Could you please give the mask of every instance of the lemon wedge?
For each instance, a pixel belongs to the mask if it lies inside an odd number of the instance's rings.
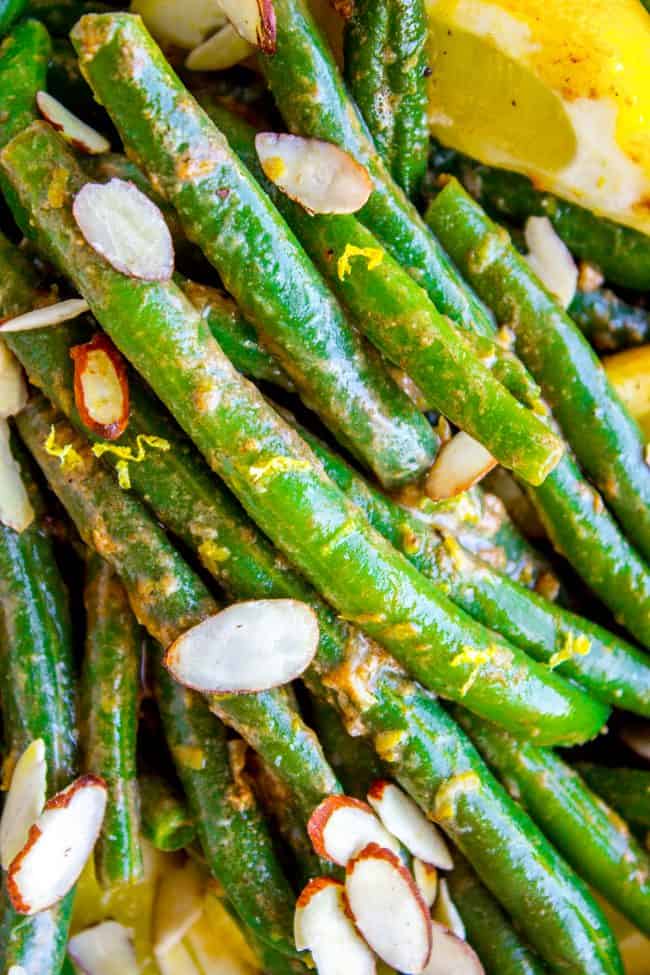
[[[605,358],[604,365],[608,376],[631,415],[637,420],[648,442],[650,443],[650,345],[645,345],[640,347],[626,350]]]
[[[517,171],[531,178],[535,185],[617,221],[650,234],[650,16],[638,0],[452,0],[427,0],[430,38],[430,90],[429,119],[432,132],[442,142],[485,163]]]

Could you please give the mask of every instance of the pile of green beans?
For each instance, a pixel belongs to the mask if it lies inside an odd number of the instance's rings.
[[[0,339],[25,372],[28,401],[9,421],[10,449],[35,515],[22,533],[0,522],[0,694],[4,787],[25,747],[40,737],[46,746],[48,799],[83,771],[103,777],[108,807],[93,855],[93,873],[107,905],[139,887],[151,846],[163,864],[190,856],[212,877],[265,973],[306,975],[312,962],[295,948],[295,898],[309,878],[342,874],[312,850],[306,826],[316,806],[335,794],[363,800],[377,778],[393,779],[446,834],[455,864],[444,880],[486,975],[623,975],[618,942],[594,892],[650,937],[650,862],[643,844],[650,825],[650,772],[616,765],[614,745],[600,752],[613,709],[650,719],[650,475],[648,448],[596,356],[647,342],[649,316],[637,292],[650,287],[650,241],[643,235],[533,188],[528,180],[429,144],[427,112],[427,18],[424,0],[362,0],[345,12],[341,69],[304,0],[273,0],[277,49],[256,55],[263,79],[289,132],[334,143],[365,167],[373,188],[358,213],[310,213],[266,176],[255,151],[256,122],[222,76],[200,80],[195,97],[138,16],[85,0],[0,0],[0,323],[75,292],[88,303],[85,315],[50,327],[0,333]],[[297,599],[313,609],[320,633],[315,657],[294,683],[250,693],[200,693],[179,684],[163,663],[170,644],[232,602],[260,599]],[[131,182],[158,208],[170,230],[178,265],[168,280],[143,280],[118,270],[81,235],[72,206],[83,185],[115,179]],[[33,917],[18,913],[4,877],[0,903],[0,975],[68,975],[75,890]],[[426,497],[427,476],[456,429],[472,436],[518,481],[536,514],[536,549],[495,497],[476,485],[446,501]],[[89,428],[75,379],[74,349],[99,335],[109,338],[125,361],[129,421],[113,442]],[[498,220],[517,234],[527,217],[547,215],[575,258],[600,269],[603,284],[578,291],[565,311],[542,286]],[[39,115],[35,95],[48,88],[112,138],[112,152],[87,156]],[[337,266],[349,243],[382,258],[347,276]]]

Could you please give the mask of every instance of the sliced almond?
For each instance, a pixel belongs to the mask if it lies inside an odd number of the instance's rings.
[[[70,354],[74,362],[74,390],[75,402],[82,421],[88,429],[104,439],[113,440],[119,437],[127,427],[129,416],[129,389],[126,365],[121,355],[106,335],[99,333],[89,342],[71,348]]]
[[[446,879],[441,878],[439,882],[438,893],[434,906],[432,916],[437,922],[447,928],[460,939],[464,940],[466,936],[465,927],[459,912],[451,897]]]
[[[204,879],[197,865],[189,859],[181,868],[172,867],[165,871],[161,880],[156,900],[153,927],[153,940],[156,953],[166,954],[183,939],[188,931],[200,919],[204,909]]]
[[[34,512],[22,478],[20,468],[13,456],[10,445],[10,435],[8,423],[5,419],[0,419],[0,523],[19,533],[25,530],[34,521]]]
[[[484,446],[463,431],[459,432],[442,446],[434,463],[427,477],[426,492],[432,500],[442,500],[461,494],[479,481],[498,463]]]
[[[27,842],[29,831],[42,812],[45,803],[46,793],[47,764],[45,756],[45,746],[42,739],[37,739],[28,746],[16,763],[0,820],[0,861],[3,869],[7,871],[12,861]]]
[[[578,269],[570,251],[558,235],[548,217],[529,217],[525,224],[525,238],[529,253],[526,257],[528,264],[543,284],[564,308],[568,307],[574,297],[578,280]]]
[[[178,682],[201,692],[227,693],[252,693],[280,686],[300,676],[313,660],[318,646],[319,633],[316,615],[307,604],[291,599],[269,599],[237,603],[203,621],[180,636],[169,648],[165,656],[165,665]]]
[[[272,0],[219,0],[222,11],[240,35],[252,45],[268,55],[274,54],[276,47],[276,19]]]
[[[231,23],[227,23],[211,37],[192,50],[185,61],[185,65],[189,70],[204,71],[214,71],[225,70],[234,66],[250,56],[255,49],[250,43],[237,32]]]
[[[132,0],[130,9],[141,16],[148,30],[159,43],[166,47],[172,46],[190,51],[204,41],[207,37],[224,24],[226,19],[218,0]]]
[[[45,91],[39,91],[36,96],[36,103],[41,114],[56,130],[60,132],[62,137],[76,149],[88,154],[99,154],[110,151],[111,147],[110,142],[102,135],[82,121],[72,113],[56,99]]]
[[[413,876],[424,901],[430,909],[436,900],[438,888],[438,873],[436,867],[431,864],[423,862],[419,858],[414,857],[412,865]]]
[[[0,334],[24,331],[54,326],[77,317],[89,310],[88,303],[82,299],[68,299],[63,301],[42,306],[31,311],[4,321],[0,326]]]
[[[88,773],[76,780],[46,803],[44,810],[29,832],[27,842],[11,863],[7,877],[7,891],[15,910],[22,914],[32,915],[50,907],[64,897],[76,882],[91,853],[100,831],[106,806],[107,790],[103,779]]]
[[[297,951],[310,950],[319,975],[374,975],[376,970],[374,954],[358,934],[346,911],[343,883],[330,878],[321,877],[311,880],[302,892],[297,902],[294,920],[294,932]]]
[[[351,797],[339,795],[333,795],[322,801],[313,812],[307,826],[308,833],[315,851],[320,856],[343,867],[367,845],[373,843],[399,854],[400,846],[395,837],[390,835],[382,825],[367,804]]]
[[[370,843],[346,867],[345,893],[348,906],[356,926],[369,945],[386,964],[407,975],[415,975],[422,972],[430,958],[432,936],[429,912],[411,875],[393,852]]]
[[[0,419],[5,419],[20,412],[26,404],[28,396],[28,390],[22,366],[4,342],[0,339]]]
[[[373,189],[372,182],[365,168],[348,153],[332,143],[313,138],[308,138],[284,133],[260,132],[255,137],[256,150],[265,175],[287,195],[311,213],[354,213],[365,205]]]
[[[396,837],[410,853],[427,863],[448,871],[453,868],[453,863],[446,844],[441,834],[434,824],[428,820],[417,804],[396,785],[388,780],[377,780],[371,787],[367,795],[368,801],[379,817],[386,829]]]
[[[86,183],[76,195],[73,205],[74,218],[88,244],[114,268],[122,273],[142,280],[163,281],[171,279],[174,268],[174,250],[170,232],[159,208],[132,182],[114,178],[106,183]]]
[[[484,969],[478,957],[472,948],[446,928],[434,921],[432,925],[432,949],[430,959],[422,975],[485,975]]]
[[[140,970],[136,958],[131,932],[121,924],[108,920],[81,931],[70,939],[68,946],[68,953],[78,969],[86,975],[138,975]]]

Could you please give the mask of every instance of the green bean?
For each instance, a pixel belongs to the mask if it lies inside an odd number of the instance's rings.
[[[183,796],[161,775],[149,772],[140,775],[138,780],[141,803],[142,832],[155,848],[165,852],[173,852],[191,845],[196,836],[196,827]]]
[[[576,741],[592,735],[602,724],[607,710],[548,670],[489,633],[451,604],[370,527],[362,514],[347,502],[296,435],[237,374],[182,295],[171,283],[140,282],[112,270],[79,236],[70,209],[70,196],[84,180],[69,152],[51,129],[37,123],[2,152],[2,167],[30,211],[29,234],[37,233],[48,254],[69,274],[115,342],[161,396],[259,524],[344,616],[361,622],[369,635],[383,642],[422,681],[515,728],[535,728],[541,742]],[[35,205],[49,187],[53,166],[69,173],[65,201],[55,210]],[[484,662],[477,674],[475,651]],[[138,21],[128,18],[129,29],[136,29]],[[504,665],[513,679],[504,682]]]
[[[345,28],[345,75],[351,94],[364,118],[379,154],[396,183],[411,197],[417,193],[426,169],[428,152],[427,92],[426,88],[427,46],[427,24],[424,0],[383,0],[379,3],[357,0]]]
[[[86,610],[86,644],[82,680],[81,707],[82,741],[86,770],[102,776],[108,786],[108,800],[102,831],[95,852],[96,875],[101,885],[110,889],[134,883],[143,877],[143,865],[139,839],[140,823],[136,767],[136,745],[140,659],[142,635],[133,616],[125,591],[111,568],[98,556],[90,553],[87,560],[84,597]]]

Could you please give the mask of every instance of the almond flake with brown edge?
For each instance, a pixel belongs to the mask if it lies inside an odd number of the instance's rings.
[[[372,843],[390,850],[398,854],[400,850],[399,841],[384,828],[368,804],[354,798],[341,795],[332,795],[323,800],[312,813],[307,826],[308,833],[314,849],[318,855],[345,868],[350,859],[358,854],[360,850]]]
[[[313,660],[318,646],[319,630],[315,612],[306,604],[294,599],[266,599],[236,603],[204,620],[181,635],[167,650],[164,663],[176,680],[187,687],[207,693],[245,693],[258,692],[283,685],[300,676]]]
[[[371,842],[346,866],[345,892],[347,904],[357,928],[369,945],[385,963],[405,975],[420,975],[430,958],[432,934],[429,911],[410,873],[394,853]]]
[[[185,61],[186,69],[197,71],[212,71],[225,70],[236,65],[251,55],[255,49],[250,43],[237,32],[231,23],[227,23],[222,28],[201,44],[192,50]]]
[[[31,828],[25,845],[11,863],[7,877],[7,889],[12,905],[18,913],[32,915],[51,907],[67,894],[77,881],[93,849],[103,822],[107,797],[107,789],[104,780],[90,773],[77,779],[47,802],[41,815]]]
[[[36,96],[36,102],[41,115],[60,133],[63,138],[77,150],[91,155],[109,152],[111,148],[110,142],[103,136],[78,118],[50,94],[44,91],[39,91]]]
[[[10,433],[8,424],[6,419],[0,419],[0,523],[18,533],[24,531],[34,521],[34,511],[22,478],[20,468],[13,455],[10,445]]]
[[[444,878],[440,878],[438,893],[434,906],[432,916],[434,920],[448,929],[459,938],[464,940],[466,936],[464,923],[460,914],[450,895],[448,884]]]
[[[435,902],[438,890],[438,873],[436,867],[431,864],[423,862],[418,858],[414,856],[412,864],[412,871],[417,886],[427,907],[431,908]]]
[[[395,836],[412,855],[443,870],[453,869],[453,863],[446,844],[436,826],[428,820],[417,804],[396,785],[388,780],[377,780],[371,787],[367,795],[368,801],[387,830]]]
[[[12,333],[54,326],[75,318],[89,311],[89,304],[84,299],[66,299],[66,300],[42,306],[20,315],[3,321],[0,325],[0,337],[3,333]]]
[[[276,19],[272,0],[219,0],[222,11],[240,35],[252,45],[268,55],[274,54],[276,47]]]
[[[457,496],[477,483],[496,466],[497,462],[484,446],[463,431],[459,432],[442,446],[426,480],[426,493],[433,500],[442,500]]]
[[[431,925],[432,931],[432,949],[430,959],[422,975],[485,975],[485,971],[476,953],[469,945],[443,926],[434,921]]]
[[[24,372],[22,366],[4,342],[0,338],[0,420],[17,415],[26,405],[28,397],[28,390]]]
[[[319,975],[375,975],[376,968],[375,958],[373,953],[357,932],[346,911],[343,883],[332,878],[321,877],[310,880],[298,898],[294,918],[294,934],[297,951],[310,950]]]
[[[283,133],[261,132],[255,136],[256,150],[264,173],[280,190],[310,213],[337,214],[355,213],[365,205],[373,189],[373,184],[365,168],[344,150],[330,142]]]
[[[628,719],[619,732],[619,736],[626,746],[631,749],[634,753],[645,760],[650,761],[650,722],[631,718]]]
[[[138,975],[140,970],[137,961],[131,932],[121,924],[112,920],[108,920],[81,931],[72,937],[68,944],[68,953],[77,968],[86,975]]]
[[[46,797],[47,764],[45,756],[45,745],[42,739],[37,739],[28,746],[19,758],[14,768],[0,821],[0,862],[3,869],[8,870],[10,864],[26,843],[31,828],[42,812]]]
[[[99,332],[90,342],[71,348],[70,354],[74,362],[74,390],[75,402],[83,423],[89,430],[106,440],[116,440],[128,426],[129,412],[129,389],[126,365],[121,355],[105,334]]]
[[[87,243],[117,271],[142,280],[165,281],[171,279],[174,269],[174,250],[170,232],[159,208],[132,182],[114,178],[106,183],[86,183],[76,195],[73,205],[73,216]]]

